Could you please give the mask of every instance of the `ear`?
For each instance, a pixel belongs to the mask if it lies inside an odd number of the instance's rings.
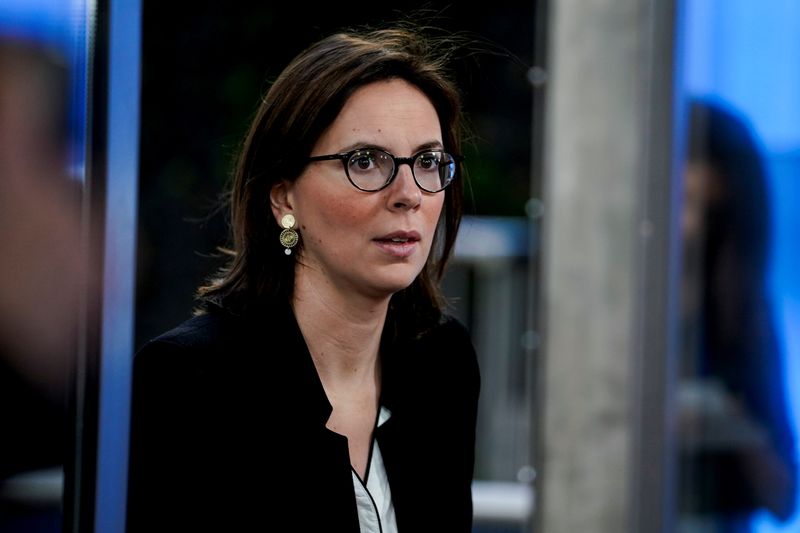
[[[293,212],[294,208],[293,195],[293,183],[285,180],[283,180],[271,186],[270,195],[270,204],[273,215],[279,225],[281,219],[285,214]]]

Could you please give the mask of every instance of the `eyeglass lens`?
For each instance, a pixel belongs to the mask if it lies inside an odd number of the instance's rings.
[[[347,162],[347,173],[354,185],[363,190],[372,191],[381,189],[394,177],[396,170],[396,163],[391,154],[378,149],[367,149],[354,152]],[[412,166],[412,171],[418,185],[424,190],[431,192],[438,192],[448,185],[455,175],[456,167],[454,158],[445,152],[436,150],[419,152],[413,157]]]

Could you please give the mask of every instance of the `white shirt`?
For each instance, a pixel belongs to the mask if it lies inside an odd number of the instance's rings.
[[[397,533],[397,527],[390,489],[384,465],[377,441],[373,436],[370,462],[367,471],[366,484],[353,469],[352,474],[356,498],[360,529],[360,533]],[[384,407],[380,408],[377,426],[379,427],[391,417],[391,412]]]

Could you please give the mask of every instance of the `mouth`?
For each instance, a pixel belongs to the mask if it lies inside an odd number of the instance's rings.
[[[373,239],[378,242],[397,243],[418,242],[421,238],[420,234],[415,231],[398,231]]]
[[[421,237],[419,233],[415,231],[398,231],[373,239],[373,240],[380,249],[392,256],[402,258],[412,255],[416,250]]]

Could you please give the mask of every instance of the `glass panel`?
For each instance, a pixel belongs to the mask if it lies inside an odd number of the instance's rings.
[[[4,0],[0,5],[0,251],[0,419],[3,423],[0,441],[0,531],[30,531],[53,532],[62,530],[65,470],[71,466],[73,426],[72,382],[78,343],[78,319],[85,278],[85,259],[80,222],[84,163],[86,93],[85,88],[85,2],[81,0],[58,1]]]
[[[800,64],[796,60],[800,47],[800,7],[796,2],[777,0],[754,3],[741,0],[688,0],[687,7],[685,84],[690,100],[686,102],[688,124],[684,183],[681,353],[678,395],[678,480],[679,532],[797,532],[797,467],[798,370],[800,318],[800,294],[797,238],[800,234],[798,174],[800,167]]]

